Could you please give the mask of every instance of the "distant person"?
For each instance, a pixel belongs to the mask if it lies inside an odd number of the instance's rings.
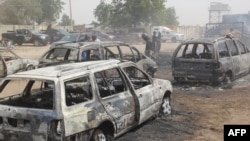
[[[146,53],[144,54],[150,57],[152,48],[153,45],[151,39],[147,36],[148,35],[144,33],[142,35],[142,39],[146,42],[145,51],[144,53]]]
[[[152,47],[154,54],[156,53],[156,49],[157,45],[158,41],[157,43],[157,38],[156,31],[153,31],[152,40]]]
[[[90,51],[83,51],[81,57],[81,61],[88,61],[89,59],[89,57]]]
[[[161,33],[159,32],[157,37],[156,40],[157,43],[156,46],[157,44],[156,49],[157,54],[158,56],[161,48]]]
[[[96,35],[92,35],[92,41],[95,42],[99,42],[100,41],[97,37]]]
[[[53,34],[52,27],[51,26],[53,25],[49,24],[45,32],[48,36],[49,34],[50,39],[50,43],[54,42]]]
[[[86,34],[85,37],[84,41],[85,40],[87,42],[91,41],[90,36]]]

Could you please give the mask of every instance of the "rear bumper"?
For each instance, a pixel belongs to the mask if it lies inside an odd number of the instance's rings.
[[[174,79],[180,81],[193,82],[197,81],[195,82],[220,82],[224,80],[224,73],[220,73],[222,72],[215,70],[217,71],[206,72],[208,71],[203,71],[197,72],[195,71],[191,72],[179,71],[173,71],[172,76],[173,74]]]

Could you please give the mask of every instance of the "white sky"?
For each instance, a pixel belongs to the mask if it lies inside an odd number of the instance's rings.
[[[219,2],[224,4],[228,4],[231,9],[230,13],[233,14],[244,14],[248,13],[249,10],[250,12],[250,0],[167,0],[166,7],[173,7],[175,8],[176,14],[179,18],[180,25],[205,25],[209,20],[209,11],[208,11],[210,4],[210,2]],[[100,0],[71,0],[72,13],[72,17],[75,22],[75,24],[89,24],[94,20],[95,20],[93,13],[93,12],[96,7],[100,2]],[[66,3],[64,7],[64,12],[62,12],[70,16],[69,3],[70,0],[62,0]]]

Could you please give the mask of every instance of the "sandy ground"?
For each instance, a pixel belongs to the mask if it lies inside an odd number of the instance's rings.
[[[125,134],[116,140],[119,141],[143,141],[141,140],[150,141],[223,141],[223,128],[224,124],[249,124],[250,122],[250,84],[250,76],[247,76],[234,82],[233,83],[233,87],[229,89],[223,89],[219,87],[214,87],[203,85],[195,85],[191,86],[187,84],[180,85],[176,85],[173,81],[171,74],[170,57],[166,57],[167,65],[162,65],[157,73],[156,77],[171,80],[173,83],[174,89],[172,96],[172,106],[173,110],[171,115],[167,117],[154,119],[149,121],[137,128]],[[17,54],[23,57],[38,59],[49,47],[35,47],[27,45],[27,46],[16,47],[14,50]],[[177,46],[179,44],[169,43],[163,43],[160,51],[168,53],[171,57],[171,54]],[[138,48],[143,51],[145,45],[134,45]]]

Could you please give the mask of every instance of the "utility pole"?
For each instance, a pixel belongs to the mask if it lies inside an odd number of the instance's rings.
[[[70,10],[70,22],[72,28],[73,26],[72,13],[71,4],[71,0],[69,0]]]

